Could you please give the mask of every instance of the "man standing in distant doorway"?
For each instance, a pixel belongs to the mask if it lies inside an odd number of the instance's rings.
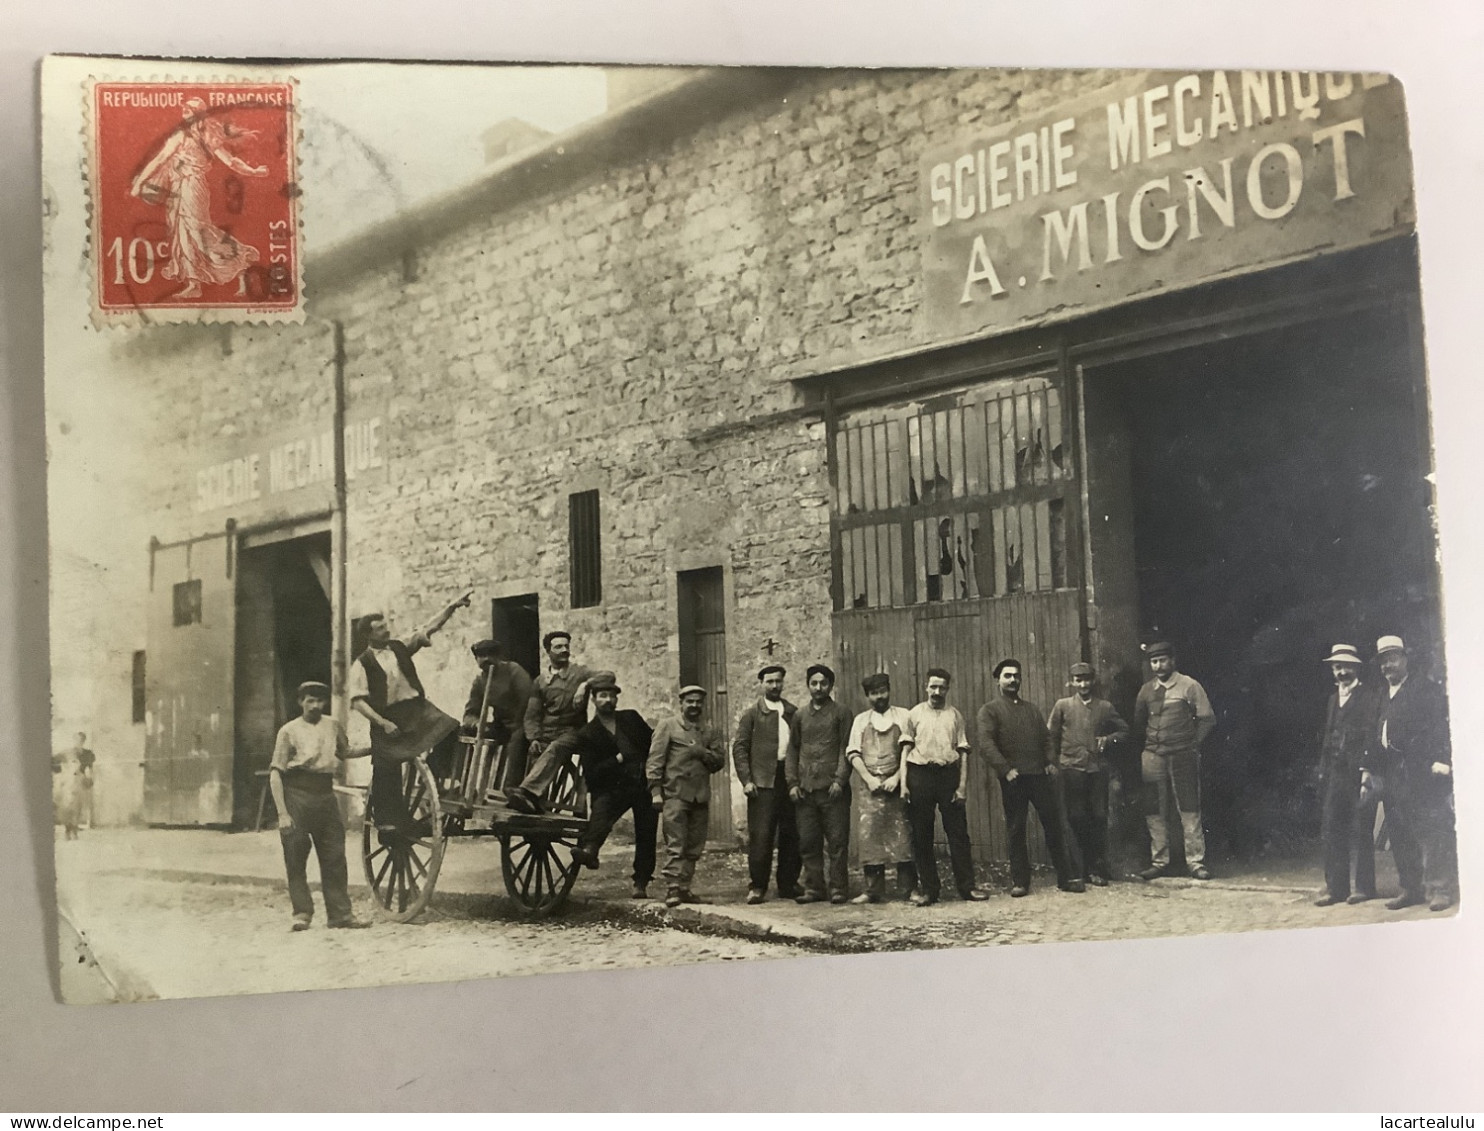
[[[668,858],[662,873],[667,883],[666,907],[707,902],[692,892],[694,869],[704,850],[709,822],[710,775],[724,768],[726,755],[725,742],[718,730],[701,722],[707,691],[698,685],[688,685],[679,691],[680,714],[662,720],[653,734],[645,767],[653,811],[662,813]]]
[[[946,704],[952,675],[944,668],[930,668],[926,676],[927,699],[909,710],[902,743],[906,765],[903,783],[919,890],[910,902],[919,907],[937,904],[942,888],[934,848],[934,831],[937,814],[941,812],[955,885],[962,900],[983,902],[988,896],[975,888],[966,806],[969,745],[965,722],[957,708]]]
[[[374,613],[361,619],[369,644],[351,666],[349,691],[352,707],[370,722],[372,767],[371,804],[373,818],[383,833],[395,831],[409,836],[417,831],[407,827],[408,815],[402,792],[400,764],[429,750],[428,763],[436,778],[447,773],[456,751],[458,723],[428,701],[413,658],[458,609],[469,606],[472,593],[466,593],[440,611],[429,623],[402,640],[394,638],[384,614]]]
[[[1358,679],[1363,666],[1357,650],[1350,644],[1335,644],[1328,659],[1336,689],[1330,696],[1319,743],[1319,770],[1322,793],[1322,831],[1326,891],[1314,901],[1320,907],[1343,903],[1360,903],[1376,898],[1374,838],[1375,800],[1362,800],[1362,768],[1373,760],[1368,752],[1374,738],[1379,703],[1374,693]],[[1354,889],[1350,882],[1354,857]]]
[[[1002,802],[1006,820],[1012,882],[1011,897],[1029,895],[1031,879],[1027,821],[1030,805],[1035,807],[1061,891],[1084,893],[1085,883],[1074,877],[1064,835],[1065,818],[1059,800],[1050,736],[1039,708],[1021,698],[1022,666],[1018,660],[1004,659],[993,670],[998,692],[980,709],[977,720],[980,748],[1000,782]]]
[[[901,745],[908,726],[909,711],[891,704],[890,677],[882,672],[865,677],[861,685],[871,707],[854,718],[846,755],[866,791],[860,798],[859,851],[867,889],[851,902],[859,904],[884,902],[886,895],[886,866],[895,865],[898,895],[907,899],[917,888],[910,831],[900,784],[905,771]]]
[[[802,868],[794,803],[790,797],[785,764],[796,707],[782,696],[786,672],[782,664],[767,664],[757,672],[762,695],[741,713],[732,746],[733,766],[747,800],[749,884],[748,904],[761,904],[765,899],[777,844],[777,888],[780,898],[795,898],[801,894],[797,884]]]
[[[1128,726],[1109,701],[1094,696],[1095,672],[1091,664],[1080,662],[1071,666],[1069,674],[1074,694],[1056,701],[1048,723],[1052,761],[1058,768],[1061,795],[1072,837],[1068,847],[1072,857],[1073,875],[1096,886],[1106,886],[1111,878],[1107,853],[1109,774],[1105,754],[1110,746],[1128,735]]]
[[[1387,821],[1402,892],[1386,904],[1391,911],[1426,903],[1432,911],[1447,911],[1457,900],[1457,870],[1450,746],[1446,704],[1441,687],[1425,677],[1409,673],[1409,657],[1401,637],[1385,635],[1377,641],[1377,661],[1387,685],[1379,703],[1379,763],[1385,775]]]
[[[96,757],[93,751],[86,746],[86,732],[76,732],[73,753],[77,768],[78,808],[78,819],[80,827],[91,829],[94,819],[94,769],[96,762]]]
[[[1151,864],[1139,874],[1146,881],[1166,874],[1171,861],[1165,813],[1172,801],[1179,812],[1188,874],[1199,881],[1211,878],[1205,863],[1205,841],[1200,808],[1199,749],[1216,724],[1214,712],[1201,684],[1177,670],[1173,645],[1163,640],[1145,646],[1153,678],[1143,685],[1136,700],[1134,730],[1143,740],[1141,765],[1146,821],[1150,838]]]
[[[790,795],[795,804],[806,889],[796,900],[804,905],[827,899],[840,905],[848,900],[848,850],[850,818],[849,764],[845,755],[853,719],[851,713],[831,698],[836,674],[824,663],[809,666],[806,679],[811,701],[794,715],[785,769]]]
[[[549,666],[537,679],[527,707],[524,724],[529,756],[534,761],[521,783],[507,790],[508,803],[515,811],[531,814],[544,812],[546,806],[543,797],[574,750],[570,743],[557,744],[557,740],[576,731],[587,722],[588,682],[593,673],[586,667],[571,660],[571,634],[562,629],[546,633],[542,642]]]
[[[502,646],[494,639],[486,639],[473,644],[471,651],[480,669],[472,681],[461,724],[466,734],[477,735],[482,721],[484,737],[492,742],[492,750],[504,753],[506,781],[518,781],[524,776],[526,744],[524,729],[525,714],[534,689],[534,681],[520,664],[504,659]]]

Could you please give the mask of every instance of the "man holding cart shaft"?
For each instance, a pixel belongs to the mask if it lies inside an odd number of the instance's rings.
[[[472,590],[443,608],[432,620],[402,641],[393,637],[384,614],[375,613],[362,618],[369,644],[350,669],[350,697],[353,708],[370,722],[372,766],[371,805],[373,817],[382,833],[397,832],[408,836],[418,831],[409,828],[406,803],[402,795],[400,764],[430,750],[428,762],[436,777],[447,773],[457,748],[458,722],[428,702],[412,656],[430,643],[431,636],[445,625],[455,611],[470,604]]]
[[[548,659],[548,670],[537,678],[527,706],[524,723],[525,736],[529,744],[528,756],[535,760],[522,782],[507,789],[507,802],[513,810],[529,814],[542,813],[545,807],[542,797],[554,782],[562,765],[570,758],[573,748],[569,743],[556,743],[557,739],[573,733],[587,722],[588,682],[593,673],[586,667],[571,661],[571,633],[561,630],[546,633],[542,643]]]
[[[485,639],[474,644],[470,649],[481,669],[472,681],[463,716],[463,731],[468,735],[478,736],[483,722],[482,737],[490,741],[492,751],[505,751],[505,781],[518,781],[524,774],[526,744],[523,719],[534,688],[534,681],[521,665],[504,658],[502,646],[494,639]]]
[[[370,749],[350,750],[344,729],[335,720],[325,717],[331,691],[325,683],[309,681],[297,688],[301,716],[284,724],[278,731],[269,771],[269,785],[279,816],[279,829],[293,914],[292,931],[308,930],[315,910],[306,872],[311,846],[318,858],[328,926],[332,928],[363,928],[371,925],[354,917],[349,893],[344,824],[332,787],[340,761],[370,755]]]

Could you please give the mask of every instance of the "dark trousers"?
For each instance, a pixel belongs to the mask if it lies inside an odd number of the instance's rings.
[[[1402,773],[1388,778],[1386,799],[1387,827],[1403,892],[1417,896],[1457,898],[1457,862],[1451,789],[1426,780],[1419,785],[1413,783]]]
[[[307,878],[307,864],[312,847],[318,858],[322,892],[328,920],[334,924],[348,919],[352,916],[345,845],[345,828],[333,790],[333,780],[330,775],[291,771],[282,775],[285,807],[293,822],[293,829],[279,829],[292,908],[296,917],[312,918],[314,906]]]
[[[789,795],[782,761],[778,763],[772,788],[759,787],[755,795],[747,799],[749,880],[751,888],[766,892],[773,863],[775,844],[777,851],[777,888],[780,893],[788,894],[796,892],[802,867],[795,807]]]
[[[591,810],[587,825],[578,840],[578,847],[596,856],[617,821],[626,813],[632,811],[635,840],[633,867],[633,882],[637,885],[647,885],[653,877],[656,860],[656,844],[659,818],[642,783],[634,783],[629,787],[590,794]]]
[[[709,822],[709,801],[689,802],[673,797],[665,800],[663,805],[664,837],[667,849],[667,859],[662,874],[671,890],[684,892],[690,890],[695,868],[704,850]]]
[[[386,757],[384,751],[388,740],[378,726],[371,726],[372,772],[370,795],[372,817],[377,825],[394,827],[405,835],[413,835],[407,803],[404,793],[402,767],[406,757]],[[440,780],[450,773],[460,744],[457,730],[444,737],[426,752],[426,761],[435,778]],[[404,703],[397,703],[383,709],[382,715],[400,726],[406,721]],[[409,708],[417,701],[406,701]]]
[[[874,900],[884,900],[886,896],[886,864],[868,865],[863,865],[866,893]],[[906,898],[917,887],[917,874],[915,864],[911,862],[901,862],[896,864],[896,880],[897,894],[899,898]]]
[[[1325,877],[1328,894],[1339,901],[1351,895],[1352,855],[1354,859],[1354,891],[1369,895],[1376,894],[1374,836],[1376,802],[1372,800],[1362,803],[1360,799],[1360,771],[1331,765],[1325,775],[1322,816],[1322,836],[1324,845]]]
[[[1111,879],[1107,852],[1109,777],[1106,767],[1094,770],[1060,770],[1059,783],[1067,821],[1071,834],[1068,843],[1073,875],[1086,879],[1095,875],[1105,879]]]
[[[827,789],[806,790],[795,804],[799,844],[806,891],[820,896],[848,894],[848,846],[850,826],[850,795],[847,789],[839,797],[831,800]]]
[[[909,762],[907,766],[908,816],[915,864],[922,893],[935,900],[942,892],[934,846],[935,817],[940,811],[956,887],[961,896],[973,888],[973,867],[965,802],[954,800],[960,776],[960,765],[920,765]]]
[[[1052,774],[1020,774],[1012,781],[1000,780],[1002,801],[1006,820],[1012,882],[1014,886],[1029,888],[1031,876],[1027,826],[1029,807],[1034,806],[1042,826],[1047,849],[1052,858],[1059,886],[1064,886],[1072,880],[1072,873],[1063,832],[1064,819],[1059,803],[1057,783]]]

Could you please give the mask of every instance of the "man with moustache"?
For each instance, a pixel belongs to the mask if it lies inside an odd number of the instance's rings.
[[[879,903],[886,899],[886,866],[895,865],[898,893],[901,898],[909,898],[916,886],[916,871],[912,859],[911,837],[901,787],[904,765],[900,743],[907,727],[909,711],[891,704],[890,677],[883,672],[863,678],[861,685],[871,707],[855,717],[847,747],[847,757],[865,789],[859,804],[858,850],[866,882],[866,890],[851,901],[856,904]]]
[[[853,720],[851,713],[831,698],[836,674],[825,664],[810,665],[806,679],[811,701],[797,712],[791,724],[791,741],[786,755],[785,772],[797,819],[806,890],[795,901],[804,905],[827,899],[841,905],[848,900],[848,849],[850,818],[849,765],[845,756]]]
[[[514,810],[528,814],[542,814],[546,807],[543,797],[570,756],[570,744],[556,745],[556,740],[577,730],[587,722],[588,684],[592,671],[571,660],[571,634],[562,629],[545,633],[542,643],[547,656],[548,668],[536,680],[526,711],[524,725],[529,757],[535,759],[521,783],[506,790],[507,804]]]
[[[598,868],[598,854],[615,824],[626,813],[632,812],[635,838],[632,899],[648,898],[647,888],[655,869],[658,820],[646,787],[646,763],[654,733],[638,711],[616,709],[621,691],[613,671],[599,671],[588,680],[588,690],[594,709],[594,718],[578,730],[555,741],[570,744],[578,758],[590,794],[590,816],[573,853],[573,860],[590,868]]]
[[[1004,659],[993,668],[998,692],[978,712],[978,737],[983,754],[1000,780],[1002,803],[1006,819],[1012,882],[1011,897],[1029,895],[1031,879],[1027,820],[1030,806],[1034,805],[1043,829],[1046,845],[1054,863],[1058,886],[1064,892],[1084,893],[1086,885],[1073,875],[1064,835],[1064,817],[1057,792],[1056,763],[1052,760],[1050,736],[1039,708],[1019,697],[1023,668],[1018,660]]]
[[[1192,878],[1207,881],[1211,875],[1205,864],[1205,842],[1200,808],[1199,749],[1216,724],[1214,712],[1201,684],[1177,670],[1173,646],[1165,640],[1144,646],[1153,677],[1142,687],[1136,699],[1134,729],[1143,739],[1141,762],[1146,820],[1151,844],[1151,865],[1138,875],[1146,881],[1166,874],[1170,857],[1165,811],[1172,800],[1179,812],[1187,867]]]
[[[1377,641],[1377,661],[1387,685],[1380,696],[1378,756],[1372,760],[1384,773],[1389,832],[1402,891],[1385,905],[1392,911],[1426,903],[1431,911],[1445,911],[1457,902],[1457,866],[1447,709],[1442,690],[1435,682],[1409,672],[1409,657],[1401,637],[1384,635]]]
[[[780,898],[796,898],[801,893],[797,883],[802,869],[794,804],[790,796],[785,767],[791,728],[798,709],[782,696],[786,670],[782,664],[767,664],[757,672],[762,695],[740,715],[732,746],[733,766],[747,800],[749,885],[748,904],[761,904],[766,896],[776,843],[777,855],[777,888]]]
[[[1357,904],[1376,898],[1374,838],[1375,799],[1362,800],[1362,767],[1369,762],[1379,703],[1375,693],[1358,679],[1363,666],[1356,648],[1348,644],[1335,644],[1324,662],[1330,665],[1336,689],[1329,697],[1325,722],[1319,738],[1319,769],[1322,792],[1322,832],[1326,891],[1313,902],[1321,907],[1344,903]],[[1354,859],[1354,890],[1351,885],[1352,855]]]
[[[1052,761],[1058,768],[1058,784],[1072,837],[1069,843],[1074,875],[1096,886],[1106,886],[1111,880],[1107,854],[1109,774],[1105,751],[1128,734],[1128,726],[1109,701],[1094,696],[1095,671],[1089,663],[1080,662],[1071,666],[1069,676],[1075,694],[1056,701],[1048,721]]]
[[[704,850],[709,819],[710,775],[724,768],[726,753],[724,739],[718,730],[701,722],[707,691],[696,684],[679,689],[680,714],[662,720],[653,733],[646,763],[646,774],[653,812],[662,812],[668,858],[662,873],[667,882],[666,907],[708,902],[694,894],[691,887],[696,864]]]
[[[941,812],[955,886],[964,901],[983,901],[989,897],[974,887],[973,865],[966,810],[968,759],[970,747],[962,713],[946,703],[952,676],[945,668],[929,668],[926,683],[927,700],[910,709],[902,740],[906,765],[903,783],[919,890],[910,901],[920,908],[938,903],[942,891],[934,847],[934,831],[937,814]]]

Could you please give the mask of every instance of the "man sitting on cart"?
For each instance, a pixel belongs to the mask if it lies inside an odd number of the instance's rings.
[[[458,722],[428,702],[412,656],[430,643],[431,636],[443,626],[457,609],[469,606],[473,592],[468,592],[441,610],[431,621],[402,640],[393,637],[384,613],[372,613],[362,620],[369,644],[352,665],[350,676],[350,697],[353,708],[370,722],[372,767],[371,812],[380,832],[416,836],[424,831],[412,828],[402,790],[400,764],[430,750],[429,765],[437,778],[447,773],[457,748]]]
[[[557,740],[576,731],[587,722],[588,684],[593,673],[586,667],[571,661],[571,633],[558,630],[546,633],[542,642],[548,658],[549,669],[537,678],[525,718],[525,730],[532,766],[520,784],[506,790],[510,808],[522,813],[535,814],[545,811],[543,796],[555,781],[563,765],[569,761],[574,747],[569,743],[558,744]]]
[[[524,774],[526,749],[524,718],[534,687],[532,678],[519,663],[505,659],[501,643],[492,639],[485,639],[474,644],[470,649],[481,669],[472,682],[464,710],[462,725],[465,735],[479,735],[490,741],[495,751],[505,751],[505,781],[519,781]]]

